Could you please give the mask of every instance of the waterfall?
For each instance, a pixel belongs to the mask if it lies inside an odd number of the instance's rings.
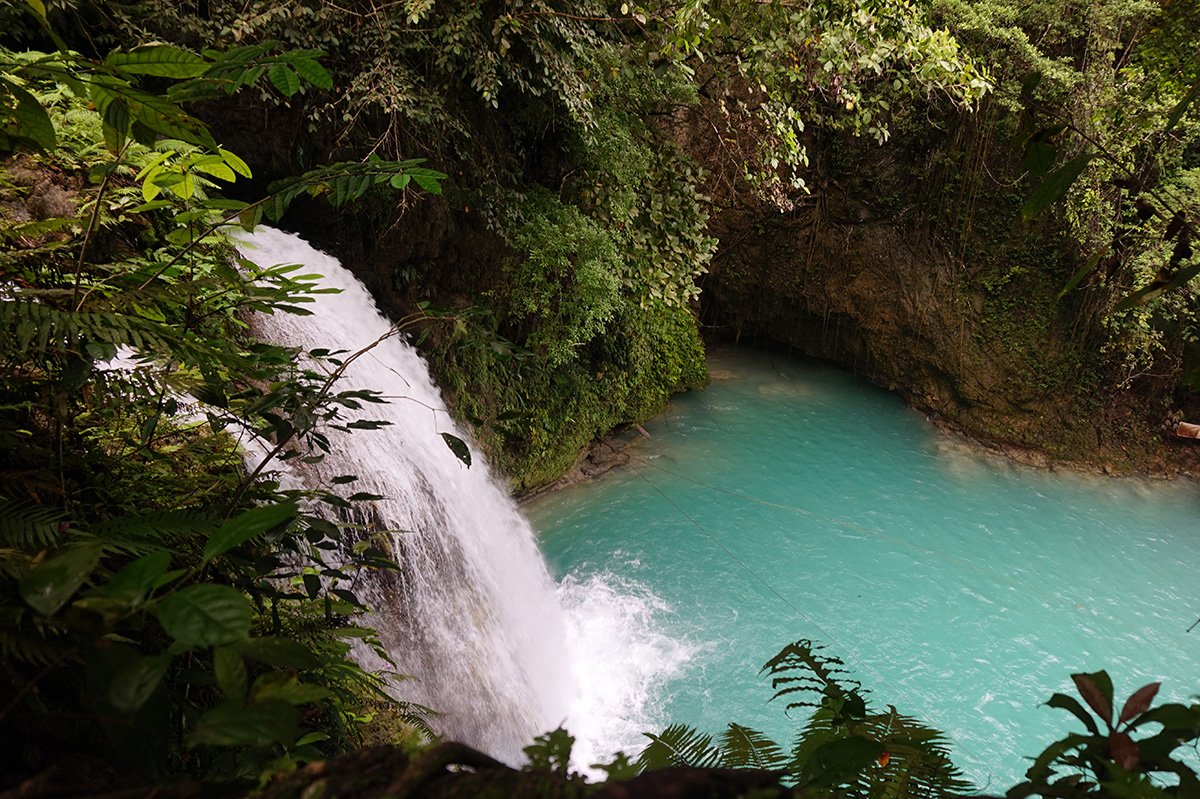
[[[446,738],[462,741],[514,764],[522,759],[521,748],[565,720],[572,688],[565,648],[566,627],[553,584],[527,522],[489,471],[484,458],[474,452],[469,469],[446,445],[442,432],[467,439],[455,426],[421,356],[399,336],[392,336],[349,365],[337,389],[373,389],[387,395],[388,404],[371,404],[345,418],[388,420],[388,426],[349,434],[327,429],[331,452],[319,463],[288,469],[288,478],[312,487],[333,487],[335,476],[358,475],[347,491],[382,495],[385,499],[357,504],[351,521],[379,529],[400,531],[390,534],[391,555],[402,566],[399,573],[375,572],[354,590],[378,616],[370,621],[401,673],[419,678],[402,684],[403,698],[428,705],[443,714],[433,724]],[[310,316],[259,315],[250,323],[257,338],[307,350],[320,348],[355,352],[375,342],[391,328],[364,287],[333,258],[314,249],[297,236],[262,228],[238,239],[242,255],[263,266],[300,263],[342,293],[318,295]]]

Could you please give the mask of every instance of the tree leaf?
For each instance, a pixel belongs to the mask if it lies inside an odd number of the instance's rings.
[[[1161,682],[1155,682],[1146,685],[1139,689],[1127,699],[1120,714],[1119,723],[1127,722],[1147,711],[1159,689]]]
[[[321,663],[308,646],[287,638],[269,636],[251,638],[232,645],[242,656],[276,668],[307,669],[317,669]]]
[[[1169,730],[1191,730],[1194,734],[1200,734],[1200,705],[1191,707],[1176,703],[1169,703],[1150,710],[1138,718],[1130,728],[1136,728],[1147,723],[1159,723]]]
[[[141,658],[117,672],[109,688],[108,695],[109,703],[118,711],[131,714],[135,713],[142,708],[159,685],[169,666],[171,659],[169,653],[156,656]]]
[[[158,580],[166,571],[170,564],[171,556],[167,550],[158,550],[128,564],[110,579],[104,589],[108,596],[123,598],[132,601],[138,601],[155,588]]]
[[[16,104],[12,111],[18,126],[16,131],[17,135],[30,139],[40,149],[50,151],[56,148],[56,134],[54,126],[46,111],[33,95],[15,82],[0,76],[0,91],[7,91],[15,98]]]
[[[1114,307],[1114,311],[1120,311],[1145,304],[1167,292],[1175,289],[1190,281],[1200,274],[1200,261],[1178,271],[1165,283],[1152,281],[1131,295],[1122,300]]]
[[[290,744],[298,737],[300,732],[297,722],[298,712],[292,704],[280,701],[269,701],[243,707],[238,703],[225,703],[205,713],[188,739],[188,749],[202,745],[223,746],[264,746],[276,743]]]
[[[235,154],[220,147],[217,152],[227,165],[235,172],[247,178],[252,177],[252,171],[245,161]]]
[[[1091,708],[1105,723],[1108,728],[1112,730],[1112,700],[1113,692],[1111,680],[1105,671],[1100,671],[1095,673],[1085,674],[1072,674],[1071,676],[1080,694]]]
[[[184,647],[202,647],[222,645],[246,639],[249,634],[253,613],[251,604],[240,592],[228,586],[212,584],[200,584],[185,588],[163,600],[157,611],[159,621],[168,634]]]
[[[882,742],[854,735],[837,739],[822,744],[814,750],[805,764],[798,779],[797,787],[834,787],[844,783],[878,760],[886,749]]]
[[[179,79],[196,77],[204,73],[208,68],[208,61],[195,54],[172,46],[159,44],[139,47],[127,53],[113,52],[104,61],[109,66],[127,73]]]
[[[1057,155],[1057,151],[1054,145],[1046,141],[1031,141],[1028,144],[1024,160],[1025,169],[1035,175],[1045,175],[1053,165]]]
[[[1200,95],[1200,78],[1187,94],[1173,109],[1168,117],[1163,133],[1167,133],[1175,127],[1181,120],[1189,107]]]
[[[214,674],[218,687],[228,700],[242,700],[246,695],[248,688],[248,678],[246,668],[241,656],[232,646],[223,646],[214,648],[213,657]]]
[[[1056,299],[1061,299],[1068,293],[1078,286],[1083,279],[1099,262],[1102,257],[1107,253],[1109,248],[1106,246],[1092,255],[1085,263],[1071,278],[1059,293]]]
[[[1030,221],[1037,217],[1045,208],[1065,195],[1094,156],[1088,153],[1071,160],[1049,175],[1033,193],[1022,208],[1022,216],[1025,221]]]
[[[19,585],[19,590],[22,597],[33,609],[46,616],[50,616],[57,612],[78,589],[93,571],[98,563],[103,549],[99,543],[90,543],[70,550],[41,564],[22,578]]]
[[[441,433],[443,439],[454,455],[468,467],[472,464],[471,455],[468,447],[464,441],[455,435],[448,433]]]
[[[323,66],[315,60],[310,58],[298,58],[291,62],[291,66],[300,77],[318,88],[329,89],[333,88],[333,80]]]
[[[319,685],[300,682],[295,676],[284,676],[276,673],[263,675],[255,683],[252,695],[255,702],[274,701],[282,701],[294,705],[308,704],[318,702],[331,696],[329,689]]]
[[[211,535],[205,547],[203,558],[207,562],[237,546],[278,526],[287,522],[298,514],[298,506],[291,501],[275,505],[268,505],[250,510],[230,520]]]
[[[1047,706],[1067,710],[1080,719],[1091,733],[1098,735],[1099,730],[1090,714],[1073,698],[1060,693],[1055,693],[1046,703]]]
[[[299,91],[301,84],[299,76],[290,68],[281,64],[275,64],[269,68],[267,75],[270,81],[284,96],[291,97]]]
[[[652,741],[639,753],[637,764],[644,770],[649,770],[681,766],[706,768],[715,766],[719,760],[720,752],[712,743],[711,736],[686,725],[678,724],[667,728],[659,735],[644,733]]]

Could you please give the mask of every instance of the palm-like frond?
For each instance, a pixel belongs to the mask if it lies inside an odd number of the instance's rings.
[[[776,692],[771,700],[788,697],[787,710],[799,707],[821,708],[824,697],[846,695],[857,698],[855,704],[861,704],[861,696],[864,692],[859,681],[850,679],[842,661],[837,657],[820,654],[822,647],[805,638],[785,647],[762,667],[762,671],[771,677],[772,687]],[[812,698],[807,700],[796,698],[803,693],[812,694]]]
[[[0,546],[11,547],[33,552],[50,546],[58,539],[60,529],[66,519],[62,512],[51,508],[46,508],[30,502],[16,502],[0,497]]]
[[[720,765],[729,768],[744,768],[774,771],[783,770],[789,760],[782,747],[762,733],[735,723],[730,723],[724,733],[720,735],[717,742],[721,753]]]
[[[852,736],[879,743],[887,756],[866,765],[841,784],[840,790],[846,797],[866,799],[919,799],[956,796],[974,789],[950,759],[949,742],[945,735],[914,718],[900,714],[893,706],[887,713],[870,713],[850,724],[846,724],[827,706],[816,712],[797,737],[787,767],[791,774],[799,776],[819,749]]]
[[[677,724],[669,727],[658,735],[646,733],[651,742],[639,754],[637,761],[638,768],[645,770],[674,767],[715,767],[721,759],[721,750],[712,744],[712,736],[701,732],[685,724]]]
[[[92,532],[107,543],[119,548],[123,545],[138,544],[149,540],[158,541],[174,537],[193,536],[200,534],[208,536],[222,524],[211,512],[193,509],[155,511],[143,514],[123,516],[93,525]]]

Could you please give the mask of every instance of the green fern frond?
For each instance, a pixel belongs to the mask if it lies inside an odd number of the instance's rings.
[[[14,502],[6,498],[0,497],[0,544],[34,552],[49,547],[58,540],[60,528],[67,519],[59,510],[43,507],[30,502]]]
[[[638,767],[643,770],[650,770],[673,767],[694,767],[707,768],[714,767],[720,762],[721,754],[720,749],[712,744],[712,735],[702,733],[684,723],[668,727],[659,735],[644,733],[652,741],[639,754],[637,761]]]
[[[854,736],[878,742],[888,754],[886,759],[859,771],[840,789],[843,796],[869,799],[919,799],[957,796],[975,789],[950,760],[949,742],[945,735],[914,718],[902,715],[892,706],[887,713],[870,713],[850,727],[827,705],[815,713],[795,741],[786,768],[792,776],[801,775],[819,747]]]
[[[146,541],[156,541],[177,537],[202,535],[207,537],[221,525],[222,520],[213,517],[210,512],[193,509],[155,511],[138,515],[121,516],[93,526],[93,534],[119,549],[124,545],[137,545]]]
[[[762,733],[735,723],[730,723],[725,731],[718,739],[717,744],[721,753],[720,763],[722,767],[735,768],[748,768],[774,771],[784,769],[788,759],[782,747]]]
[[[436,718],[439,714],[432,709],[418,703],[394,700],[398,710],[400,719],[429,740],[435,740],[439,735],[428,725],[431,719]]]
[[[0,244],[6,243],[22,238],[35,238],[40,236],[59,232],[79,223],[77,219],[66,217],[55,217],[48,219],[29,222],[7,223],[0,223]]]
[[[849,673],[840,658],[819,654],[824,648],[806,639],[802,639],[785,647],[761,668],[772,678],[772,687],[776,692],[771,700],[785,696],[789,697],[788,710],[798,707],[820,708],[824,697],[850,695],[861,697],[864,692],[860,682],[846,677]],[[794,696],[805,693],[812,694],[812,700],[796,700]]]
[[[56,631],[34,614],[28,612],[27,608],[0,605],[0,658],[13,663],[25,663],[37,666],[44,666],[60,660],[67,647],[65,641],[56,641]]]

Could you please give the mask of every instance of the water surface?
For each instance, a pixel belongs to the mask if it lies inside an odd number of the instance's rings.
[[[1078,724],[1068,713],[1039,706],[1054,692],[1072,693],[1070,673],[1108,669],[1120,700],[1146,682],[1164,680],[1161,697],[1182,701],[1200,689],[1195,670],[1200,632],[1185,633],[1200,613],[1196,576],[1200,568],[1200,504],[1195,483],[1104,478],[1021,467],[974,451],[944,434],[894,396],[829,366],[735,349],[713,356],[711,388],[675,399],[669,412],[644,426],[653,438],[633,444],[631,464],[599,480],[556,493],[527,507],[575,628],[574,653],[589,641],[593,651],[577,663],[579,691],[569,723],[589,755],[640,746],[638,733],[683,721],[717,734],[732,720],[787,740],[804,719],[787,717],[758,671],[785,643],[804,637],[823,643],[861,680],[878,708],[891,705],[949,733],[960,765],[982,787],[998,792],[1019,780],[1031,756]]]

